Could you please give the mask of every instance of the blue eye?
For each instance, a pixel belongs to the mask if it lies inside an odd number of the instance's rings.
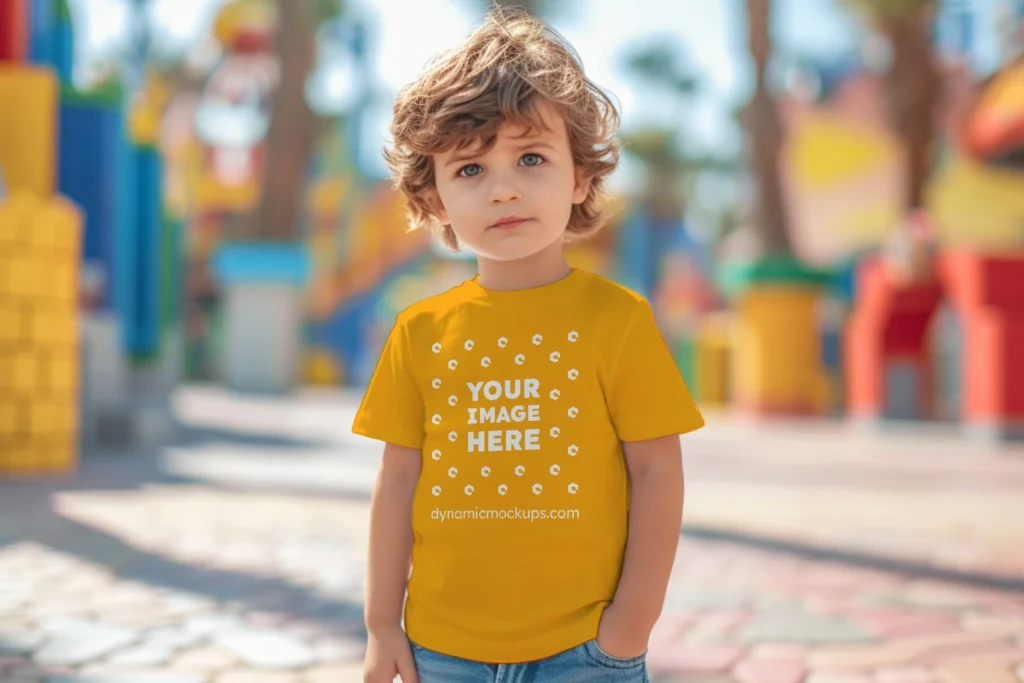
[[[482,171],[482,167],[478,164],[468,164],[460,169],[458,175],[464,177],[472,177],[478,175]],[[469,172],[472,168],[473,172]]]
[[[535,166],[539,165],[543,163],[544,159],[541,155],[529,153],[522,156],[520,161],[523,161],[525,166]],[[528,159],[537,160],[533,163],[527,162]]]

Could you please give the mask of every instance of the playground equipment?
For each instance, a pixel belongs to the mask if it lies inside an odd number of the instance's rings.
[[[950,172],[939,180],[942,192],[935,192],[933,220],[947,225],[942,247],[919,278],[901,279],[878,258],[865,259],[859,266],[856,305],[847,333],[848,398],[853,416],[871,419],[894,417],[933,419],[943,415],[941,396],[936,390],[936,351],[941,347],[935,315],[944,301],[954,315],[962,342],[958,360],[960,401],[956,413],[970,433],[991,440],[1024,439],[1024,365],[1017,356],[1024,343],[1024,247],[1019,228],[1024,204],[1009,202],[986,202],[1002,193],[1016,199],[1024,192],[1024,175],[1019,172],[1024,144],[1024,69],[1012,63],[979,94],[964,122]],[[961,237],[951,233],[950,226],[969,227],[974,234]],[[1002,230],[975,224],[993,219],[1005,222]],[[987,204],[1000,206],[995,215]],[[972,206],[969,225],[964,219]]]
[[[77,371],[76,286],[81,219],[78,209],[60,196],[41,197],[17,188],[14,196],[0,205],[0,478],[19,475],[66,474],[76,469],[76,429],[78,420]],[[15,189],[20,184],[16,175],[12,179]],[[5,90],[0,78],[0,97]]]
[[[8,2],[0,10],[0,101],[6,103],[0,109],[0,173],[4,180],[4,195],[0,197],[0,477],[66,474],[74,471],[77,463],[76,430],[77,422],[77,270],[82,218],[77,208],[56,192],[58,77],[51,67],[29,63],[30,37],[40,18],[29,12],[29,2]]]
[[[176,377],[170,369],[167,331],[175,326],[176,255],[177,223],[164,215],[162,193],[162,160],[156,148],[156,125],[140,116],[130,126],[127,99],[116,82],[85,90],[71,83],[71,17],[64,0],[12,0],[0,9],[0,158],[7,197],[0,196],[0,314],[0,475],[62,473],[74,470],[80,448],[96,445],[116,435],[122,445],[163,436],[169,424],[167,397]],[[135,113],[146,107],[145,95],[135,103]]]
[[[857,305],[847,332],[847,372],[851,415],[861,418],[933,419],[939,412],[934,384],[934,343],[932,325],[941,302],[948,299],[957,314],[964,342],[960,364],[961,392],[960,418],[971,433],[995,440],[1024,438],[1024,366],[1016,356],[1024,345],[1024,254],[991,254],[952,250],[941,255],[933,278],[911,284],[899,284],[877,258],[865,261],[860,267]]]
[[[822,327],[818,313],[831,278],[830,272],[810,268],[792,259],[765,259],[756,262],[728,264],[720,273],[720,284],[733,303],[735,319],[730,327],[731,371],[731,401],[740,409],[761,414],[789,414],[808,415],[821,413],[827,400]]]

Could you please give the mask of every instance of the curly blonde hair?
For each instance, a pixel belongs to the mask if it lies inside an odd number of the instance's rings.
[[[528,15],[522,9],[493,7],[482,24],[460,47],[437,56],[417,80],[405,86],[396,97],[390,129],[394,142],[392,149],[383,151],[397,188],[406,196],[411,230],[427,228],[439,236],[450,250],[458,251],[458,240],[450,225],[442,225],[431,208],[430,193],[436,189],[432,155],[479,144],[484,153],[496,143],[498,129],[506,123],[536,130],[544,127],[534,105],[538,96],[551,103],[565,123],[575,166],[592,182],[584,202],[573,205],[566,230],[567,239],[584,237],[598,231],[606,219],[600,208],[605,177],[619,165],[619,146],[614,137],[619,125],[619,114],[609,97],[585,75],[580,58],[572,46],[547,24]]]

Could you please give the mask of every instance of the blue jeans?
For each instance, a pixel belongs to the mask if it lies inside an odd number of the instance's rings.
[[[491,664],[445,655],[411,642],[412,650],[420,683],[650,683],[646,665],[646,655],[623,659],[606,654],[597,645],[595,638],[570,649],[537,661],[508,664]]]

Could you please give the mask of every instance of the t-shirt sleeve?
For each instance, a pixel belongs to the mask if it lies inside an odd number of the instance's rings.
[[[413,372],[414,364],[411,355],[407,327],[400,318],[390,332],[353,423],[352,431],[357,434],[396,445],[417,449],[421,448],[424,440],[424,409],[423,398]]]
[[[636,307],[625,331],[623,344],[619,347],[618,358],[612,367],[609,390],[609,409],[615,429],[621,441],[640,441],[693,431],[704,425],[704,420],[662,336],[649,303],[645,301]]]

